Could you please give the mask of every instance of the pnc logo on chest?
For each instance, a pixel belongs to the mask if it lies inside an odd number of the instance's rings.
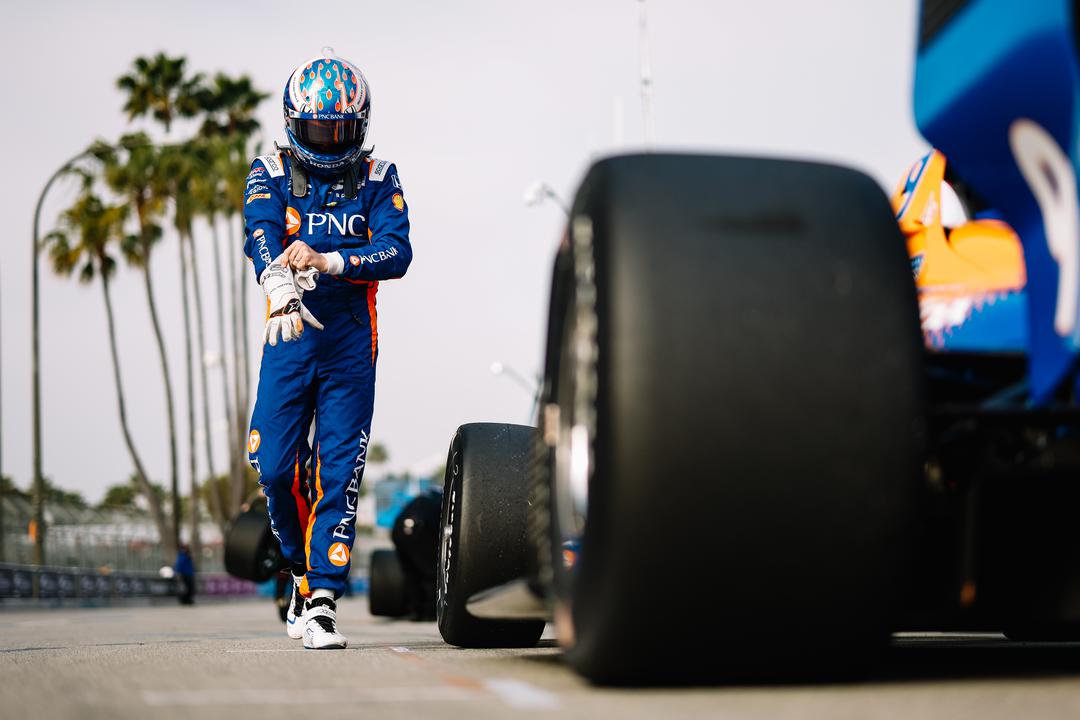
[[[306,213],[306,231],[308,235],[327,233],[348,236],[362,237],[366,236],[366,218],[362,214],[334,213],[328,212],[324,213]]]

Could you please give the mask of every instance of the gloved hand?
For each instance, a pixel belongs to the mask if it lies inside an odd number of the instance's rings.
[[[297,290],[298,296],[302,299],[304,292],[309,292],[314,290],[316,286],[316,282],[319,277],[320,273],[315,267],[309,267],[303,270],[294,271],[294,279]]]
[[[284,343],[296,339],[304,332],[304,322],[321,331],[324,327],[301,303],[292,270],[286,265],[282,265],[279,258],[270,264],[263,272],[260,282],[269,301],[269,314],[264,330],[264,342],[276,347],[279,335]],[[304,282],[314,288],[314,279],[309,274],[304,277]]]

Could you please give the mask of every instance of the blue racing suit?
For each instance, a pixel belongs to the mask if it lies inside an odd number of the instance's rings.
[[[292,242],[301,240],[320,253],[340,252],[344,268],[338,276],[320,275],[316,289],[302,295],[302,302],[325,327],[322,331],[306,325],[300,339],[264,346],[256,401],[248,438],[249,459],[267,496],[271,524],[285,557],[294,567],[307,566],[301,592],[324,588],[341,596],[348,578],[359,489],[364,469],[374,402],[375,369],[378,354],[376,297],[379,281],[403,277],[411,261],[408,213],[396,167],[389,161],[367,158],[359,169],[355,198],[347,198],[340,178],[325,179],[310,173],[305,197],[293,195],[291,161],[280,153],[256,158],[248,175],[244,206],[246,255],[252,260],[256,277]],[[307,465],[314,451],[313,486],[309,481]],[[309,444],[309,429],[315,420],[314,442]]]

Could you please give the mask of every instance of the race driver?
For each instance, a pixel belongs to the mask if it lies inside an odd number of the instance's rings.
[[[380,281],[403,277],[411,261],[408,213],[395,164],[371,157],[365,147],[371,107],[369,85],[358,68],[325,47],[322,54],[295,68],[284,90],[284,110],[289,146],[253,160],[244,199],[245,249],[268,301],[259,385],[248,438],[249,460],[268,499],[270,522],[293,573],[294,589],[287,616],[286,632],[310,649],[343,649],[347,639],[337,630],[336,603],[348,581],[358,495],[370,437],[378,347],[376,295]]]

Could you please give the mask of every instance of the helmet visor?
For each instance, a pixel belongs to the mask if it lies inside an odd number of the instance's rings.
[[[318,154],[335,155],[349,151],[363,142],[365,121],[359,119],[337,120],[324,120],[288,118],[288,125],[294,136],[309,150]]]

